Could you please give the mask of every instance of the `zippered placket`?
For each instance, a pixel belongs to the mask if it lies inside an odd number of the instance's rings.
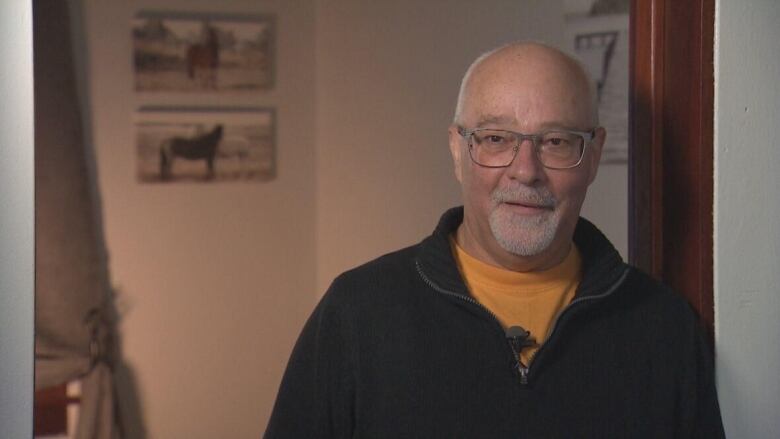
[[[560,312],[556,316],[544,342],[540,346],[532,355],[529,363],[533,365],[533,361],[552,338],[562,317],[575,305],[588,301],[602,299],[611,295],[620,286],[627,276],[629,268],[626,268],[620,278],[603,293],[599,295],[582,297],[575,299]],[[441,288],[427,277],[420,266],[419,261],[415,261],[416,270],[426,284],[439,293],[465,301],[479,307],[492,317],[499,327],[502,327],[500,322],[496,315],[492,311],[470,296],[466,296]],[[524,386],[528,384],[528,378],[531,366],[525,366],[520,359],[520,355],[514,347],[509,339],[505,338],[509,347],[512,352],[520,378],[520,384]]]
[[[557,314],[544,341],[537,350],[537,351],[533,353],[530,359],[530,363],[533,364],[535,359],[542,351],[545,346],[551,341],[562,318],[575,306],[584,302],[595,300],[605,299],[614,293],[627,277],[630,268],[625,268],[624,271],[615,283],[614,283],[603,293],[598,295],[581,297],[574,299],[562,310]],[[530,365],[527,371],[530,371]]]
[[[497,316],[492,311],[470,296],[466,296],[441,288],[428,278],[422,270],[418,260],[414,262],[418,273],[426,284],[438,293],[458,299],[474,305],[483,310],[492,317],[496,324],[501,328],[501,324]],[[520,360],[519,354],[507,339],[507,344],[512,352],[516,365],[517,370],[520,375],[520,381],[523,385],[527,384],[528,368],[523,365]]]
[[[520,376],[520,384],[524,386],[528,384],[529,367],[523,364],[520,358],[520,353],[516,351],[510,342],[510,347],[516,360],[516,367]]]

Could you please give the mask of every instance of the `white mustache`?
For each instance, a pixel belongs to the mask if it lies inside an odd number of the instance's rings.
[[[553,208],[557,205],[557,201],[547,188],[531,188],[524,186],[516,186],[518,187],[498,188],[491,193],[491,200],[497,204],[508,202],[539,206],[549,208]]]

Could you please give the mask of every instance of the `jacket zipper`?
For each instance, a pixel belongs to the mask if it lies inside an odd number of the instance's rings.
[[[626,267],[620,277],[603,293],[597,295],[581,297],[575,299],[571,302],[562,310],[556,316],[544,341],[530,359],[530,364],[533,364],[533,360],[540,354],[549,341],[551,341],[556,331],[563,316],[569,312],[573,307],[585,302],[604,299],[612,295],[625,280],[631,268]],[[526,368],[526,374],[527,374],[531,366]],[[527,375],[526,377],[526,385],[527,383]]]
[[[465,301],[476,306],[484,311],[491,316],[498,326],[501,327],[501,323],[495,314],[489,309],[476,300],[469,296],[466,296],[449,291],[438,286],[429,279],[422,270],[418,260],[414,262],[418,273],[426,284],[439,293],[448,296]],[[520,382],[522,385],[526,385],[528,381],[528,374],[529,368],[522,364],[519,354],[509,340],[505,339],[509,347],[512,352],[516,368],[520,376]]]
[[[575,305],[586,301],[602,299],[607,297],[614,293],[623,282],[627,276],[629,268],[626,268],[620,278],[603,293],[598,295],[582,297],[575,299],[560,312],[558,314],[554,320],[545,340],[531,357],[529,364],[533,364],[533,361],[552,337],[555,332],[562,317]],[[415,262],[416,270],[426,284],[439,293],[465,301],[479,307],[492,317],[495,322],[501,327],[500,321],[493,312],[472,297],[460,294],[441,288],[427,277],[423,271],[417,259]],[[525,366],[520,359],[520,355],[514,347],[509,339],[506,339],[515,360],[515,365],[520,377],[520,384],[524,386],[528,384],[528,377],[531,366]]]

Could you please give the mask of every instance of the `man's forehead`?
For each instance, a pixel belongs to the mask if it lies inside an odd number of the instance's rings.
[[[514,60],[508,63],[492,63],[476,70],[470,80],[469,88],[472,95],[486,95],[494,99],[504,95],[510,94],[526,101],[536,101],[554,98],[559,99],[574,99],[588,93],[588,80],[579,70],[567,64],[563,64],[559,62],[525,63]]]
[[[520,120],[516,117],[506,115],[490,114],[476,114],[476,121],[471,124],[475,128],[497,128],[506,129],[527,130],[531,122],[534,126],[533,129],[537,131],[560,130],[577,131],[590,128],[584,126],[582,122],[570,118],[564,115],[544,120],[530,120],[528,119]]]
[[[484,114],[479,116],[476,122],[475,127],[481,127],[493,125],[509,125],[516,122],[516,118],[504,115]]]
[[[476,127],[492,126],[522,130],[552,128],[582,129],[592,124],[588,102],[588,96],[576,90],[568,90],[552,87],[497,87],[477,87],[466,98],[462,109],[461,122]]]
[[[495,72],[480,72],[469,86],[463,104],[463,119],[468,119],[470,123],[484,125],[493,124],[506,126],[524,122],[562,127],[577,126],[590,123],[590,98],[587,87],[582,85],[568,75],[527,73],[513,74],[509,70]]]

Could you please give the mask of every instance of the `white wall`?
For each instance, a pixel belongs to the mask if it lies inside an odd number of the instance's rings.
[[[129,371],[122,378],[124,392],[136,385],[139,414],[123,399],[124,409],[130,418],[130,438],[145,434],[136,424],[140,417],[150,438],[259,438],[269,415],[290,349],[313,304],[315,287],[314,236],[314,10],[312,1],[275,0],[165,1],[83,0],[87,42],[89,98],[111,280],[117,290],[123,353]],[[245,105],[273,105],[277,108],[278,177],[267,183],[164,184],[138,184],[135,179],[133,111],[143,102],[132,91],[130,21],[138,9],[276,14],[278,60],[276,89],[260,96],[237,96],[230,100],[199,96],[171,97],[170,104]]]
[[[0,59],[7,61],[0,63],[0,133],[0,223],[0,438],[24,438],[32,435],[33,351],[34,242],[33,208],[34,192],[33,70],[32,3],[20,1],[0,3]]]
[[[780,234],[780,171],[780,153],[777,127],[780,120],[780,89],[776,86],[780,73],[780,3],[774,0],[720,1],[716,3],[715,102],[715,318],[718,388],[727,436],[742,439],[780,438],[780,343]]]

